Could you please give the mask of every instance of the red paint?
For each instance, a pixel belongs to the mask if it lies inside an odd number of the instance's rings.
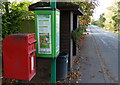
[[[85,37],[82,38],[85,39]]]
[[[86,37],[82,37],[80,38],[84,40],[85,38]]]
[[[81,40],[78,40],[78,42],[81,42]]]
[[[36,64],[35,45],[36,40],[35,39],[35,35],[34,33],[28,34],[22,34],[18,33],[20,34],[13,34],[8,36],[4,39],[2,44],[3,58],[4,74],[4,78],[17,79],[23,80],[27,80],[30,81],[36,73]],[[32,60],[30,59],[33,59],[34,63],[35,64],[32,64]],[[31,64],[32,65],[34,66],[32,70]]]

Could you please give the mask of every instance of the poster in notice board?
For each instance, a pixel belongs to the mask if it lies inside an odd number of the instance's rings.
[[[52,53],[51,44],[51,15],[37,15],[37,19],[38,27],[37,25],[38,35],[38,43],[39,41],[38,46],[38,53],[41,54],[51,54]]]

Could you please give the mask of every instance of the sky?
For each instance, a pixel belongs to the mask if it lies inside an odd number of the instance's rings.
[[[96,20],[99,18],[100,14],[104,13],[107,9],[106,8],[113,5],[111,4],[115,1],[120,1],[120,0],[99,0],[99,4],[98,8],[97,6],[93,15],[93,18]]]

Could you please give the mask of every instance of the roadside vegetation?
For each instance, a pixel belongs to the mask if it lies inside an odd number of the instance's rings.
[[[4,2],[0,4],[0,5],[2,8],[2,38],[4,38],[9,35],[12,34],[20,32],[21,28],[21,23],[26,20],[33,20],[34,18],[34,16],[32,15],[34,15],[32,11],[28,11],[28,7],[31,3],[32,5],[32,2],[26,1],[24,2]],[[79,22],[81,27],[82,25],[82,28],[86,29],[88,24],[89,24],[91,19],[90,20],[90,15],[91,17],[96,4],[95,2],[72,2],[70,3],[75,4],[80,5],[80,6],[83,10],[84,11],[84,15],[79,17]]]
[[[34,12],[28,11],[28,6],[32,3],[30,2],[21,2],[19,3],[15,2],[9,3],[11,2],[4,2],[1,4],[2,8],[2,14],[3,12],[2,19],[2,38],[6,37],[6,36],[14,33],[18,33],[21,29],[21,24],[23,20],[29,20],[35,18],[33,17],[29,16],[34,14],[32,13]]]
[[[115,33],[119,33],[120,29],[119,22],[120,24],[120,12],[119,5],[120,7],[120,2],[115,2],[112,4],[113,5],[108,7],[106,12],[100,15],[100,16],[99,20],[95,21],[96,20],[92,20],[92,24],[95,25],[96,25],[104,29]]]
[[[80,6],[83,10],[84,15],[80,16],[79,17],[79,28],[76,29],[72,31],[72,36],[73,40],[78,48],[81,46],[79,46],[81,42],[81,41],[85,39],[85,37],[86,33],[87,35],[86,30],[88,26],[91,21],[91,17],[93,13],[95,8],[98,4],[95,2],[77,2],[74,4],[79,4]]]

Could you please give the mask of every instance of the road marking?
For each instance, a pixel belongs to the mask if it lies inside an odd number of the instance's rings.
[[[110,35],[107,34],[109,33],[103,33],[110,37],[114,39],[116,38],[118,38]]]
[[[100,39],[108,48],[110,48],[106,42],[104,40]]]
[[[99,39],[109,48],[111,48],[103,39]],[[114,46],[115,49],[118,49],[118,46]],[[115,51],[116,53],[116,50],[112,50],[112,52]]]
[[[106,31],[104,32],[108,32],[110,31]]]

